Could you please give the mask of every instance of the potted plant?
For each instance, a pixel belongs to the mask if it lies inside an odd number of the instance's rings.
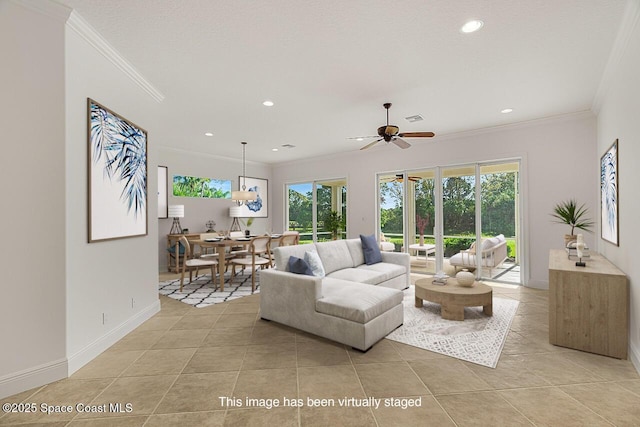
[[[245,236],[248,237],[250,236],[250,228],[252,224],[254,219],[253,217],[249,217],[246,222]]]
[[[418,214],[416,214],[416,226],[418,230],[419,234],[419,244],[420,246],[424,246],[424,232],[429,223],[429,214],[428,214],[424,217],[422,217]]]
[[[343,228],[343,222],[342,218],[337,211],[330,211],[326,216],[324,221],[324,225],[325,229],[331,232],[332,238],[333,240],[337,240],[338,236],[338,232]]]
[[[564,234],[565,246],[570,242],[576,240],[575,229],[580,229],[589,232],[594,223],[587,217],[587,209],[583,203],[579,207],[575,199],[571,199],[559,203],[555,206],[551,215],[555,218],[554,222],[569,225],[571,228],[571,234]]]

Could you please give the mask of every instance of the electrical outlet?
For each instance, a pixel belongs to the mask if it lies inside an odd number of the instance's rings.
[[[107,313],[104,313],[103,311],[102,316],[102,321],[103,325],[107,323],[108,322],[108,318]]]
[[[135,299],[133,298],[131,298],[131,308],[133,309],[135,306]]]

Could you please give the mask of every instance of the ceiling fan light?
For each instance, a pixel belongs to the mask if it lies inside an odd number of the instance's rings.
[[[460,31],[464,33],[472,33],[482,28],[484,24],[483,21],[479,20],[471,20],[467,22],[461,27]]]

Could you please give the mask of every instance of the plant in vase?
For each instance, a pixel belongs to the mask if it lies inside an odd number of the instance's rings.
[[[560,202],[555,206],[551,215],[556,219],[554,222],[562,224],[568,224],[571,228],[571,234],[564,234],[565,246],[570,242],[578,239],[574,232],[576,228],[589,232],[594,223],[587,216],[587,209],[583,203],[579,207],[575,199],[569,199],[571,200]]]
[[[254,219],[253,217],[249,217],[246,222],[245,236],[248,237],[250,236],[250,228],[252,224]]]
[[[331,232],[332,239],[337,241],[338,235],[340,230],[344,229],[344,222],[342,218],[337,211],[330,211],[326,216],[324,220],[324,226],[326,230]]]
[[[419,244],[420,246],[424,246],[424,232],[426,227],[428,226],[430,218],[428,213],[425,217],[422,217],[418,214],[416,214],[416,226],[418,230],[419,234]]]

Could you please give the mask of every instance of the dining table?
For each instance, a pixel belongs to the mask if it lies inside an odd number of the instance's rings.
[[[251,236],[249,237],[216,238],[204,239],[195,239],[190,241],[191,245],[196,245],[202,248],[211,248],[215,249],[218,256],[218,269],[220,280],[221,290],[224,290],[224,274],[226,270],[227,248],[241,246],[245,248],[250,245],[252,238],[257,236]],[[277,235],[273,235],[270,237],[275,238],[280,237]]]

